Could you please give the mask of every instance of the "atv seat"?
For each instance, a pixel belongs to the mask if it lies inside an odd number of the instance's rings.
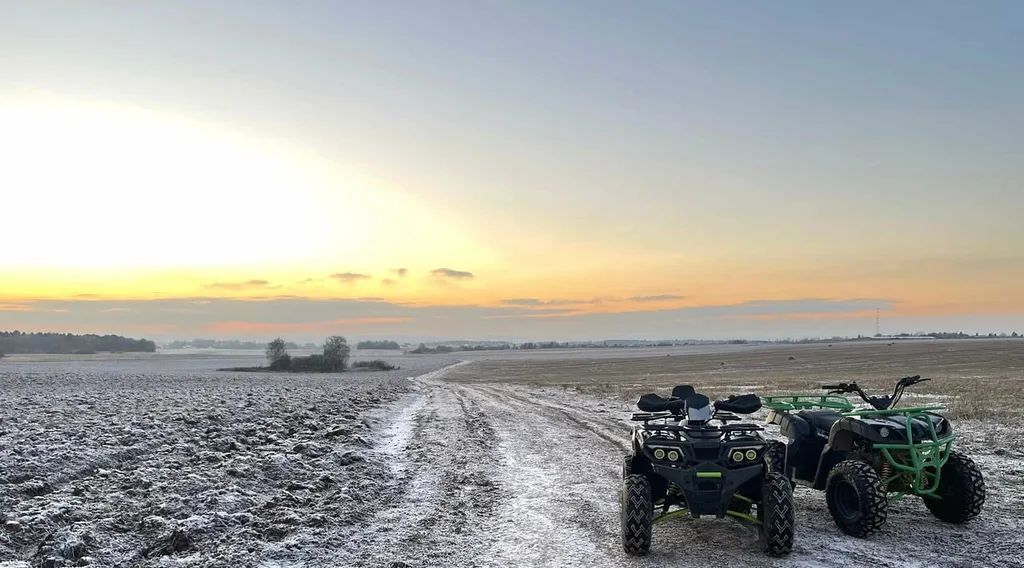
[[[690,385],[678,385],[673,388],[671,396],[678,399],[685,400],[695,393],[695,389]]]
[[[648,412],[667,412],[680,413],[684,408],[686,403],[685,399],[675,399],[671,398],[667,399],[654,393],[648,393],[640,397],[636,405],[641,411]]]
[[[762,405],[760,398],[752,394],[745,394],[743,395],[732,395],[726,400],[721,400],[715,401],[714,406],[718,410],[740,414],[750,414],[760,409]]]
[[[805,419],[811,428],[812,435],[817,431],[827,436],[829,434],[833,424],[844,416],[839,412],[831,410],[803,410],[798,413],[799,416]]]

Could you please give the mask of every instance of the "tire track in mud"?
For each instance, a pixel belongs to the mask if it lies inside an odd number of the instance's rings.
[[[359,560],[362,566],[407,566],[471,566],[486,565],[486,538],[480,532],[491,518],[500,499],[500,489],[494,479],[494,473],[499,467],[499,458],[493,446],[494,432],[489,420],[474,399],[433,379],[438,373],[417,379],[420,391],[407,404],[419,406],[408,418],[412,427],[398,443],[391,443],[389,452],[393,470],[398,478],[399,493],[391,498],[392,506],[379,512],[367,527],[370,534],[364,536],[359,545],[364,551]]]
[[[490,532],[498,537],[491,543],[489,564],[507,566],[619,565],[623,559],[619,551],[618,527],[604,521],[611,517],[618,518],[617,485],[625,437],[622,425],[608,421],[586,410],[528,397],[514,389],[483,385],[452,385],[478,400],[492,418],[504,461],[499,478],[507,498]],[[613,435],[612,428],[619,430],[619,436]]]
[[[472,387],[482,394],[498,399],[513,400],[529,411],[544,409],[558,413],[563,418],[582,430],[599,438],[619,449],[624,453],[629,451],[630,447],[627,439],[623,434],[625,429],[621,421],[606,417],[585,408],[568,406],[546,401],[537,397],[531,398],[515,392],[509,387],[503,390],[492,387]]]

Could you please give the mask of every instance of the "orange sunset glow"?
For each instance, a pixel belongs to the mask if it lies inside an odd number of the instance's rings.
[[[811,58],[779,52],[718,54],[759,66],[715,66],[691,54],[635,44],[632,63],[608,52],[593,76],[578,70],[583,61],[554,34],[524,54],[513,44],[483,47],[500,66],[428,46],[432,31],[412,24],[405,35],[308,37],[302,14],[263,24],[287,40],[242,54],[235,47],[246,26],[220,34],[196,33],[194,44],[162,49],[145,42],[130,60],[118,61],[108,42],[131,44],[148,32],[172,38],[188,28],[187,18],[169,9],[110,9],[109,18],[88,18],[52,50],[26,30],[8,30],[10,70],[0,81],[0,149],[5,233],[14,237],[0,267],[0,328],[108,331],[169,337],[202,335],[260,338],[283,333],[313,337],[331,329],[358,336],[603,337],[776,337],[874,333],[876,311],[891,333],[929,330],[1012,331],[1024,313],[1024,270],[1019,120],[1020,74],[1009,67],[968,87],[956,77],[970,72],[966,55],[940,44],[909,46],[946,62],[909,85],[894,77],[874,82],[871,93],[856,97],[851,84],[875,73],[873,53],[855,52],[842,62],[845,77],[835,77]],[[226,17],[216,6],[201,6],[211,22]],[[716,87],[754,81],[761,90]]]

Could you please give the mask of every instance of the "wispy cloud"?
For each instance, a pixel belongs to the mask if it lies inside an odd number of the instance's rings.
[[[662,294],[658,295],[634,296],[628,298],[628,300],[638,302],[655,302],[681,300],[686,298],[685,296],[673,294]]]
[[[501,304],[512,306],[558,306],[575,305],[592,304],[599,301],[595,299],[583,300],[561,299],[556,299],[544,300],[536,298],[511,298],[501,300]]]
[[[268,280],[258,279],[254,279],[252,280],[237,282],[218,282],[206,284],[203,285],[204,288],[212,289],[231,290],[244,290],[256,288],[266,288],[269,284]]]
[[[393,286],[397,284],[398,283],[395,279],[385,278],[380,281],[381,285],[386,286]]]
[[[396,268],[391,270],[391,273],[392,272],[399,277],[404,277],[408,274],[408,269],[403,267],[401,268]]]
[[[352,283],[371,278],[371,276],[367,274],[348,272],[344,272],[342,273],[335,273],[330,275],[330,277],[339,281],[347,283]]]
[[[438,268],[431,271],[431,274],[437,277],[442,278],[458,280],[465,280],[474,278],[474,273],[467,271],[457,270],[449,268]]]

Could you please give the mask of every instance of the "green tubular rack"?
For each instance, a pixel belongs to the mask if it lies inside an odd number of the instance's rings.
[[[799,394],[799,395],[761,396],[762,405],[770,410],[785,411],[819,408],[828,408],[843,411],[852,411],[855,407],[845,396],[831,395]]]
[[[955,436],[951,435],[940,439],[927,413],[946,409],[942,406],[924,406],[882,410],[862,410],[844,413],[845,416],[866,417],[885,417],[897,415],[905,416],[906,443],[874,443],[873,447],[881,451],[887,461],[898,473],[882,482],[887,484],[905,474],[910,475],[910,492],[917,495],[935,498],[940,498],[935,494],[940,482],[942,468],[948,459]],[[915,440],[912,427],[914,419],[920,419],[927,427],[927,439]],[[909,459],[909,464],[907,459],[899,459],[904,455]],[[906,452],[900,455],[893,452]]]

